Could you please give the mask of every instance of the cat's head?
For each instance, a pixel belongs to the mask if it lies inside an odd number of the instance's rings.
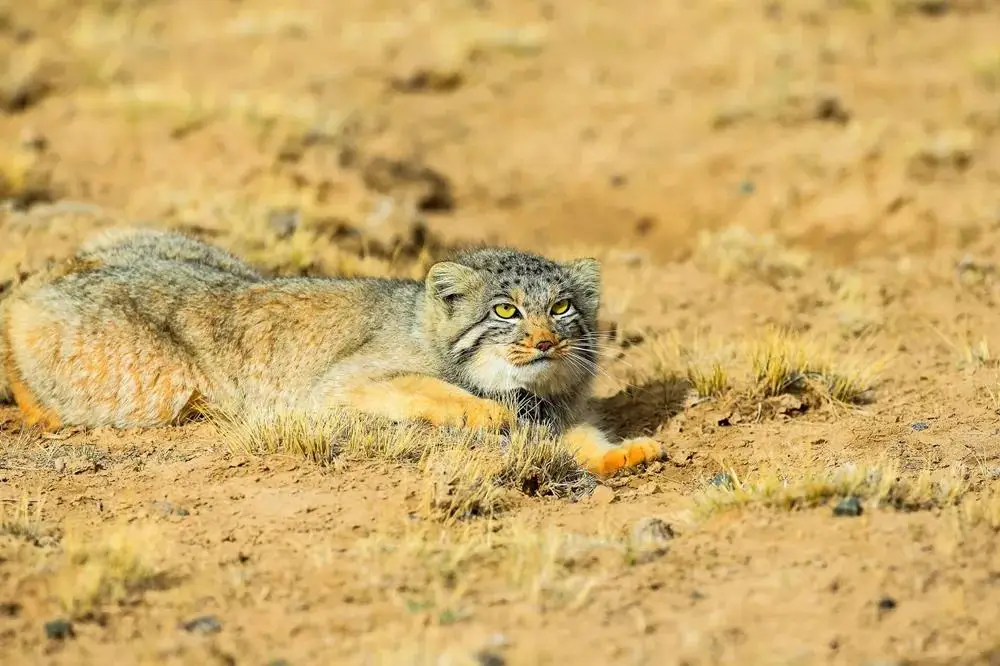
[[[539,256],[503,248],[488,248],[471,251],[432,265],[426,277],[427,304],[439,350],[462,383],[482,393],[496,395],[524,389],[541,396],[559,396],[584,389],[597,370],[598,345],[597,316],[600,300],[600,266],[595,259],[581,259],[560,263]]]

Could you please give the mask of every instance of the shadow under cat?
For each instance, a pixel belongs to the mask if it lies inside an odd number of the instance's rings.
[[[594,399],[593,404],[609,434],[616,439],[625,439],[644,436],[652,436],[657,429],[683,410],[685,401],[691,388],[691,384],[686,378],[675,376],[644,384],[629,387],[612,396]]]

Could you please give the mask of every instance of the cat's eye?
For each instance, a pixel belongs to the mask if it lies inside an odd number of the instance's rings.
[[[562,299],[553,304],[551,308],[551,313],[554,315],[561,315],[566,313],[570,308],[570,301],[567,299]]]
[[[510,319],[515,317],[518,313],[517,307],[509,303],[501,303],[494,306],[493,310],[497,316],[503,319]]]

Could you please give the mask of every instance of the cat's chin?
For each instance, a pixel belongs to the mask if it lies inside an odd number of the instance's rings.
[[[526,362],[516,363],[499,354],[486,352],[480,354],[466,366],[465,373],[469,382],[483,392],[491,394],[505,393],[517,391],[544,392],[544,388],[557,379],[561,364],[560,359],[546,356],[538,356]]]

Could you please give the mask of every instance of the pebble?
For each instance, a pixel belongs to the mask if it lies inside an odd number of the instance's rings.
[[[488,650],[480,650],[475,656],[476,663],[480,666],[505,666],[506,662],[505,658],[495,652]]]
[[[659,518],[647,517],[636,522],[631,531],[631,545],[635,553],[635,563],[644,563],[665,555],[668,551],[669,543],[677,536],[671,526]]]
[[[636,522],[631,531],[631,539],[634,545],[651,545],[660,546],[665,544],[676,537],[676,534],[671,526],[661,519],[653,517],[646,517]]]
[[[648,481],[637,488],[635,493],[639,496],[650,496],[659,493],[660,489],[657,483],[653,481]]]
[[[188,516],[190,512],[186,508],[178,506],[171,502],[167,501],[154,501],[152,504],[154,509],[163,516],[175,515],[180,516]]]
[[[889,596],[884,596],[879,599],[878,604],[878,610],[881,612],[885,612],[893,610],[898,606],[896,600]]]
[[[61,641],[69,638],[73,638],[75,634],[72,623],[64,619],[57,619],[45,623],[44,630],[47,638],[51,640],[57,640]]]
[[[615,492],[610,488],[601,484],[595,488],[589,498],[590,502],[603,505],[608,505],[615,501],[616,497]]]
[[[856,517],[862,515],[863,508],[859,498],[852,496],[844,499],[837,504],[833,510],[833,515],[840,517]]]
[[[19,616],[22,610],[22,605],[17,602],[0,602],[0,616],[7,617],[15,617]]]
[[[918,432],[926,430],[931,426],[926,422],[921,422],[916,422],[911,425],[911,429]]]
[[[729,489],[734,488],[735,484],[733,477],[729,474],[725,472],[719,472],[710,479],[709,484],[718,487]]]
[[[181,623],[180,627],[186,631],[193,633],[205,634],[218,633],[222,628],[221,622],[213,616],[208,615],[194,618],[185,622]]]

